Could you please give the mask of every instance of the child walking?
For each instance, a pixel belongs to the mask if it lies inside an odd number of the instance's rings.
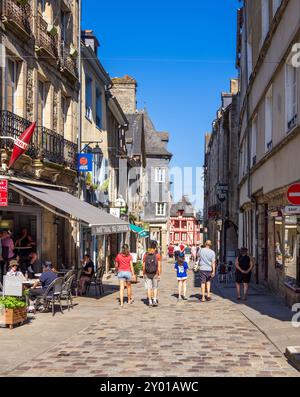
[[[188,266],[187,262],[185,260],[185,256],[183,252],[178,255],[178,259],[174,267],[177,273],[178,287],[178,300],[187,300],[186,294],[187,288],[187,272],[189,267]],[[183,298],[182,295],[182,289],[183,291]]]

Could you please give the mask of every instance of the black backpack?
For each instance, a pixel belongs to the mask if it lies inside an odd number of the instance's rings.
[[[158,263],[157,259],[156,254],[148,253],[146,254],[145,265],[145,270],[146,274],[153,275],[155,275],[157,271],[158,267]]]

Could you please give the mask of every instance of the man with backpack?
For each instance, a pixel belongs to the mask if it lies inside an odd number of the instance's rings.
[[[156,306],[158,305],[157,296],[158,292],[158,288],[161,272],[161,258],[157,251],[157,246],[155,242],[151,242],[150,247],[148,251],[144,256],[143,261],[143,272],[145,284],[145,288],[147,289],[148,303],[149,307]]]

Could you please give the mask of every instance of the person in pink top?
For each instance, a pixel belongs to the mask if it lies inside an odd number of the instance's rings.
[[[14,259],[15,256],[14,251],[14,243],[12,237],[11,239],[11,234],[7,231],[3,231],[2,238],[1,237],[2,251],[2,255],[4,263],[4,274],[6,273],[10,260]]]
[[[129,246],[126,244],[124,244],[121,253],[118,254],[115,261],[115,266],[118,273],[118,278],[120,282],[120,307],[123,308],[124,306],[124,294],[125,284],[127,287],[128,299],[128,303],[133,304],[132,293],[132,289],[131,285],[132,275],[134,275],[133,259],[129,251]]]

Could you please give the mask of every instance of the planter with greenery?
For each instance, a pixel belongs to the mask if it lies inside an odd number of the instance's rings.
[[[0,298],[0,324],[7,325],[11,328],[16,324],[22,324],[27,318],[27,313],[26,302],[21,298],[6,296],[4,297]]]
[[[141,277],[143,267],[142,265],[142,261],[138,261],[138,262],[134,264],[134,269],[136,277]]]

